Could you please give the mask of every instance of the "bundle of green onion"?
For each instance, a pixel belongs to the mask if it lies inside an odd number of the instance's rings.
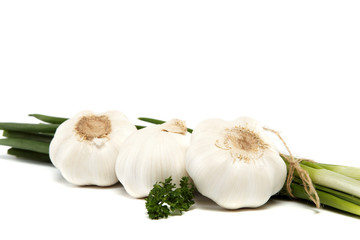
[[[360,168],[345,166],[318,163],[307,160],[300,160],[300,167],[308,173],[314,186],[321,205],[330,207],[359,216],[360,216]],[[10,146],[7,153],[24,159],[29,159],[51,163],[49,156],[49,146],[51,141],[58,126],[68,118],[55,117],[37,114],[28,115],[34,117],[43,122],[37,124],[4,122],[0,123],[0,130],[3,130],[3,134],[4,138],[0,139],[0,145]],[[283,188],[277,196],[285,197],[289,197],[293,199],[299,199],[310,200],[308,194],[305,190],[302,181],[296,171],[290,185],[291,191],[290,193],[285,186]],[[148,118],[138,118],[142,121],[157,124],[165,123],[164,121]],[[281,156],[289,168],[288,158],[282,154]],[[139,129],[145,126],[135,126]],[[192,133],[192,128],[187,131]]]
[[[52,117],[39,114],[30,114],[29,116],[35,117],[43,122],[43,123],[34,124],[30,123],[22,123],[4,122],[0,123],[0,129],[3,130],[3,136],[6,138],[0,139],[0,145],[10,146],[7,152],[9,155],[13,155],[17,157],[21,157],[27,159],[37,160],[45,162],[51,162],[49,156],[49,146],[51,141],[58,126],[62,123],[67,120],[66,118]]]

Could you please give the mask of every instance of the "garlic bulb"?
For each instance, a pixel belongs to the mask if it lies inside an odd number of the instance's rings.
[[[187,132],[187,129],[184,121],[175,119],[160,125],[152,125],[137,131],[128,137],[121,146],[116,165],[116,173],[119,180],[126,190],[132,197],[139,198],[148,196],[149,192],[153,187],[156,182],[163,181],[171,175],[174,182],[179,184],[181,177],[187,176],[185,168],[185,154],[190,142],[190,136]]]
[[[242,117],[232,121],[226,121],[219,119],[213,119],[207,120],[199,124],[194,130],[191,139],[191,143],[186,155],[186,168],[195,185],[200,193],[216,202],[219,205],[225,208],[234,209],[245,207],[257,207],[262,205],[267,202],[269,198],[281,189],[285,181],[287,173],[286,166],[262,126],[256,121],[250,118]]]
[[[100,114],[95,114],[90,111],[82,111],[59,126],[50,145],[50,158],[52,162],[60,171],[63,176],[67,181],[76,185],[90,185],[107,186],[115,184],[118,180],[115,173],[115,164],[120,145],[131,133],[137,131],[135,125],[129,122],[126,116],[120,112],[116,111],[110,111]]]

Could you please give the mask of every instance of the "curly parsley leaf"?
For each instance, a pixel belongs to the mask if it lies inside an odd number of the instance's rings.
[[[188,210],[194,203],[193,199],[195,191],[195,186],[191,183],[189,183],[189,177],[182,177],[179,188],[176,188],[176,184],[172,183],[172,178],[170,177],[164,180],[164,182],[160,182],[153,185],[153,189],[150,191],[149,195],[146,199],[146,206],[148,213],[150,219],[155,219],[166,218],[170,215],[182,215],[183,212]]]

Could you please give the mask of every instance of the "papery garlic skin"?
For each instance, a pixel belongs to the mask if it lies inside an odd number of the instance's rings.
[[[152,125],[145,128],[141,129],[129,136],[121,146],[116,165],[116,174],[119,180],[124,187],[128,194],[135,198],[140,198],[147,197],[156,182],[162,181],[171,176],[174,183],[179,184],[181,178],[188,175],[185,168],[185,154],[190,142],[190,134],[187,133],[185,123],[180,120],[175,119],[160,125]]]
[[[256,121],[247,117],[242,117],[232,121],[226,121],[219,119],[210,119],[202,122],[195,128],[192,134],[191,143],[186,156],[186,168],[196,187],[200,193],[216,202],[219,206],[229,209],[236,209],[244,207],[258,207],[266,203],[272,195],[280,191],[284,184],[287,174],[286,166],[271,140],[266,134],[262,126]]]
[[[49,152],[50,158],[55,167],[59,169],[63,177],[69,182],[76,185],[86,185],[109,186],[118,182],[115,172],[115,164],[121,143],[131,134],[137,131],[136,127],[127,118],[124,114],[118,111],[110,111],[99,114],[96,114],[91,111],[82,111],[77,114],[60,125],[56,131],[53,139],[51,142]]]

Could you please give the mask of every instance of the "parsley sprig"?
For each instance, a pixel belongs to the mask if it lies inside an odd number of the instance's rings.
[[[153,185],[153,189],[150,191],[149,195],[146,199],[146,206],[148,213],[150,219],[155,219],[166,218],[170,215],[182,215],[183,211],[187,211],[194,203],[193,199],[194,197],[195,187],[193,183],[189,183],[189,177],[182,177],[179,188],[176,188],[176,184],[172,183],[172,179],[171,176],[163,182],[159,182]]]

